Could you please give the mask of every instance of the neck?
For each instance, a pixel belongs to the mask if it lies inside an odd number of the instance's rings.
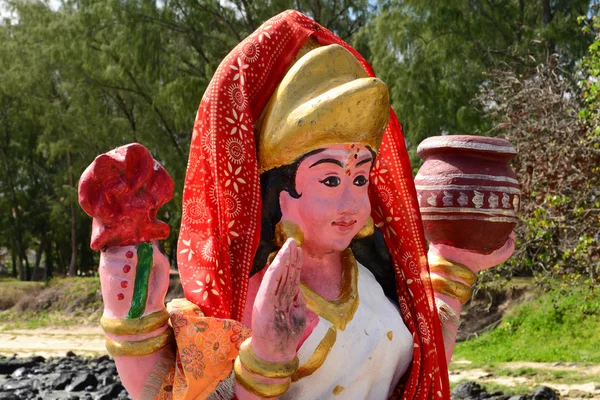
[[[327,300],[335,300],[340,294],[342,271],[342,252],[337,251],[325,254],[316,254],[306,247],[303,247],[301,280],[312,289]]]

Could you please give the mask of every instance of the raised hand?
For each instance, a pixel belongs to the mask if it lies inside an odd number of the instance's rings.
[[[302,251],[297,245],[295,239],[288,239],[282,247],[264,275],[253,306],[252,315],[252,346],[257,355],[267,361],[276,362],[287,362],[295,357],[298,344],[303,333],[306,323],[306,303],[300,291],[300,279],[302,264]]]
[[[447,259],[464,265],[470,268],[473,272],[477,272],[485,270],[502,263],[508,259],[513,254],[515,245],[514,240],[514,231],[509,237],[503,247],[489,254],[482,254],[441,244],[430,244],[428,256],[441,256]]]

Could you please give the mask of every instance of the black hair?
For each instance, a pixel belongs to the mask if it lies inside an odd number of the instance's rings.
[[[280,192],[287,191],[291,197],[297,199],[303,194],[297,192],[295,185],[297,171],[301,162],[310,156],[321,152],[325,149],[318,149],[303,155],[292,164],[275,168],[264,173],[260,176],[261,184],[262,212],[260,242],[254,260],[250,276],[262,270],[266,265],[269,255],[274,251],[278,251],[279,247],[275,243],[275,226],[280,222],[282,215],[279,200]],[[371,271],[387,297],[394,303],[398,305],[398,298],[396,289],[394,269],[390,253],[385,244],[383,235],[379,229],[375,227],[375,234],[361,239],[353,239],[350,246],[357,261]],[[376,154],[370,149],[374,159]]]

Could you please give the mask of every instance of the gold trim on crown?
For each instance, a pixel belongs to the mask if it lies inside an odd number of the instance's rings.
[[[301,156],[313,150],[340,143],[359,143],[377,150],[389,119],[390,106],[388,89],[382,81],[376,78],[369,77],[360,63],[349,51],[339,45],[328,45],[311,50],[299,59],[289,70],[272,96],[263,113],[260,124],[257,128],[258,139],[259,173],[281,166],[291,164]]]

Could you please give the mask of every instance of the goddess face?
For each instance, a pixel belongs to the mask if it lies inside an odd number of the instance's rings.
[[[346,250],[354,236],[358,233],[368,220],[371,210],[368,194],[369,172],[374,161],[372,152],[367,147],[356,144],[339,144],[327,147],[321,151],[307,157],[299,164],[295,179],[296,191],[300,194],[300,198],[292,198],[287,191],[282,191],[279,198],[282,214],[282,219],[293,222],[300,226],[304,234],[303,249],[316,256]]]

